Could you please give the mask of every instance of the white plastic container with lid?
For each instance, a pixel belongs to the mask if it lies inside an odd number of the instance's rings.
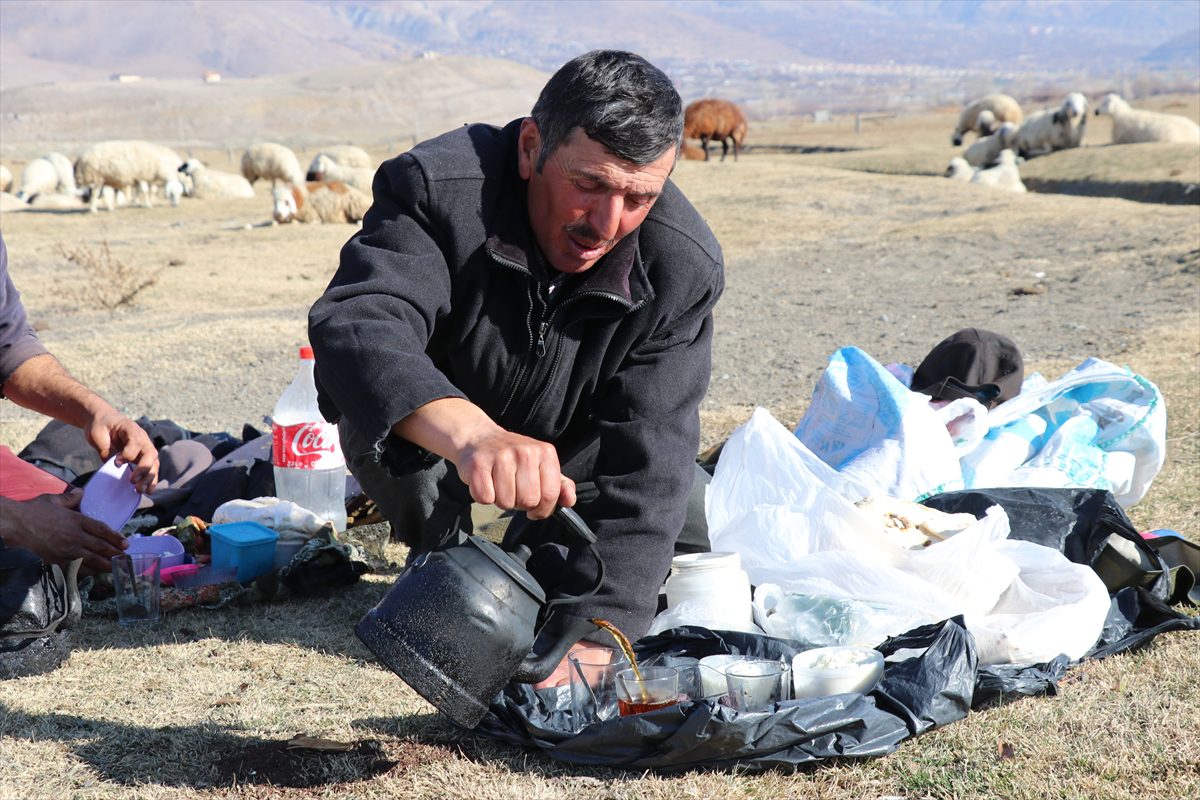
[[[345,531],[347,522],[345,503],[346,469],[336,425],[326,422],[319,411],[314,376],[315,363],[312,347],[300,347],[300,367],[294,379],[280,397],[273,412],[272,453],[276,486],[276,497],[290,501],[332,523],[337,531]]]
[[[677,608],[686,603],[699,611],[697,618],[686,622],[717,630],[754,630],[750,583],[747,574],[741,567],[739,553],[712,552],[681,555],[673,558],[671,573],[665,584],[668,609]]]

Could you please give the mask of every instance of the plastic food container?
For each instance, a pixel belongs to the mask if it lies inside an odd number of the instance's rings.
[[[682,624],[701,625],[713,630],[754,630],[749,578],[741,567],[739,553],[710,552],[676,556],[672,561],[671,573],[664,583],[668,610],[691,607],[692,612],[678,622]]]
[[[196,589],[208,585],[224,583],[236,580],[236,570],[232,567],[221,567],[203,566],[194,571],[177,574],[173,576],[173,584],[176,588],[186,590]]]
[[[216,568],[230,567],[236,569],[236,579],[240,582],[248,582],[273,570],[274,554],[278,533],[262,524],[251,521],[218,524],[209,526],[208,531],[212,539],[212,551],[211,567]]]
[[[881,652],[869,648],[836,646],[817,648],[803,652],[793,657],[792,668],[795,698],[820,697],[845,693],[867,693],[875,687],[883,673],[884,660]]]
[[[183,564],[185,559],[185,551],[181,542],[175,537],[171,535],[156,535],[152,536],[128,536],[128,547],[125,552],[128,555],[160,555],[160,566],[164,569]]]

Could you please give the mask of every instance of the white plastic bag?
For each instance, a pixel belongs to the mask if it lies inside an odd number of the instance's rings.
[[[307,540],[320,530],[325,522],[314,513],[291,502],[272,497],[261,497],[251,500],[231,500],[217,507],[213,514],[213,523],[253,521],[258,522],[278,532],[281,541],[298,540]]]
[[[941,418],[930,405],[928,396],[912,392],[889,371],[857,347],[846,347],[834,352],[814,391],[811,404],[795,430],[795,435],[814,453],[845,476],[870,487],[869,493],[917,501],[937,493],[964,488],[956,445]]]

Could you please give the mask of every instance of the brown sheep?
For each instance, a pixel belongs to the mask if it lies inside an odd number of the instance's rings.
[[[728,152],[730,142],[732,142],[735,162],[747,131],[747,124],[744,114],[736,105],[729,101],[713,98],[705,98],[689,104],[685,110],[684,123],[684,138],[700,139],[704,154],[704,160],[708,160],[708,140],[720,141],[722,145],[722,162]]]

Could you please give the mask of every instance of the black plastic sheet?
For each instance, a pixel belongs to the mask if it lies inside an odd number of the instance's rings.
[[[569,686],[535,691],[525,684],[511,684],[495,699],[476,733],[522,746],[539,748],[559,761],[670,773],[691,769],[792,770],[833,759],[877,757],[895,751],[903,740],[964,718],[969,711],[1029,696],[1052,695],[1071,664],[1064,655],[1042,664],[978,666],[974,640],[958,617],[890,638],[876,648],[889,657],[881,681],[869,695],[848,694],[779,703],[773,711],[743,713],[709,701],[690,702],[641,715],[602,722],[572,734]],[[940,495],[925,502],[947,512],[967,511],[980,516],[993,504],[1004,506],[1012,524],[1011,536],[1055,548],[1075,562],[1094,566],[1112,533],[1135,543],[1138,550],[1162,561],[1142,540],[1110,493],[1091,490],[1003,489]],[[1084,659],[1099,658],[1144,646],[1157,635],[1170,631],[1200,630],[1200,619],[1184,615],[1165,605],[1166,582],[1153,575],[1141,585],[1117,588],[1101,637]],[[635,646],[639,660],[663,662],[725,653],[779,659],[799,653],[800,644],[765,636],[683,627],[644,639]]]

